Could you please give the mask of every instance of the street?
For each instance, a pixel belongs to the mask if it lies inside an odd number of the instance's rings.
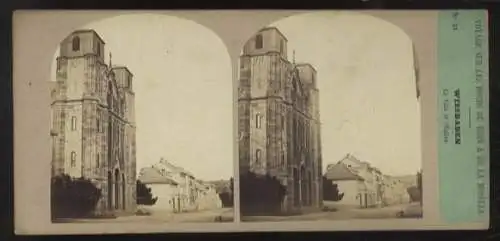
[[[316,221],[337,220],[360,219],[381,219],[398,218],[398,212],[405,210],[414,204],[405,204],[399,205],[377,208],[357,209],[342,209],[335,211],[326,211],[314,212],[300,215],[286,216],[249,216],[241,217],[242,221],[256,221],[254,222],[263,221]]]
[[[162,212],[158,211],[151,211],[151,215],[141,215],[123,216],[111,219],[85,219],[71,220],[74,224],[75,222],[108,223],[128,223],[139,222],[143,223],[145,222],[150,223],[173,222],[177,223],[196,222],[216,222],[232,222],[234,218],[233,208],[220,208],[222,209],[206,210],[194,212],[176,213],[171,213],[166,211]]]

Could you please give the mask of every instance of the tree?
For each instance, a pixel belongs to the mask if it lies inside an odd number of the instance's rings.
[[[151,191],[151,188],[149,188],[139,180],[137,180],[137,185],[136,189],[137,195],[137,204],[142,205],[146,205],[150,206],[155,204],[158,199],[158,197],[154,197],[153,199],[153,195]]]
[[[224,186],[220,188],[219,196],[221,200],[223,207],[233,207],[233,195],[234,191],[233,186],[233,178],[230,178],[228,186],[227,186],[224,184],[223,183]]]
[[[407,192],[410,198],[410,201],[413,202],[419,202],[421,199],[421,194],[420,189],[416,186],[411,186],[407,188]]]
[[[229,182],[230,192],[233,193],[234,193],[234,179],[231,177]]]
[[[100,189],[97,188],[91,181],[84,178],[72,178],[65,174],[51,178],[51,213],[52,219],[67,218],[75,218],[92,217],[96,206],[102,194]]]
[[[340,193],[338,187],[338,185],[333,183],[324,176],[323,177],[323,199],[329,201],[339,201],[343,199],[344,193]]]

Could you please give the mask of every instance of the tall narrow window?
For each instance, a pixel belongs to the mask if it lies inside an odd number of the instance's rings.
[[[100,154],[98,153],[96,157],[96,167],[99,168],[100,168]]]
[[[96,126],[97,132],[100,132],[101,126],[99,114],[98,112],[96,122]]]
[[[284,42],[282,39],[280,42],[280,53],[283,54],[284,54]]]
[[[261,34],[258,34],[255,39],[255,48],[257,49],[261,49],[263,46],[263,38]]]
[[[259,149],[256,150],[256,155],[255,160],[257,164],[260,164],[261,160],[261,150]]]
[[[71,130],[76,130],[77,128],[77,119],[74,115],[71,119]]]
[[[115,209],[119,209],[120,207],[120,181],[120,177],[118,169],[115,169],[115,174],[114,178],[115,182],[114,181],[115,187],[115,193],[114,191],[115,197],[114,196],[115,203]]]
[[[76,165],[76,152],[72,151],[74,152],[71,152],[71,167],[75,167]]]
[[[122,172],[122,178],[121,176],[122,184],[122,193],[121,191],[122,197],[122,209],[125,210],[126,208],[126,181],[125,176]]]
[[[285,115],[281,115],[281,126],[282,130],[285,130]]]
[[[112,209],[113,205],[113,176],[111,172],[112,171],[108,171],[108,178],[107,182],[108,186],[107,185],[108,193],[107,191],[108,195],[108,209]]]
[[[255,121],[256,125],[257,126],[255,127],[260,129],[261,128],[261,124],[262,116],[260,114],[256,114]]]
[[[77,36],[75,36],[72,41],[72,50],[75,51],[79,51],[80,49],[80,38]]]

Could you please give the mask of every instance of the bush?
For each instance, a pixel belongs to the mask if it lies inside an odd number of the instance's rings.
[[[281,212],[281,205],[286,195],[286,187],[280,183],[278,179],[269,175],[259,176],[251,172],[240,175],[240,209],[242,214],[247,215],[269,215],[276,214]]]
[[[338,185],[333,183],[325,177],[323,175],[323,199],[329,201],[339,201],[343,199],[344,193],[340,193],[338,187]]]
[[[221,192],[218,194],[221,201],[223,207],[232,207],[234,206],[234,202],[233,199],[234,199],[233,195],[234,191],[234,187],[233,178],[230,178],[229,182],[229,186],[227,189],[225,185],[222,189],[221,187]]]
[[[139,205],[145,205],[150,206],[155,204],[158,199],[158,197],[153,197],[151,190],[151,188],[149,188],[139,180],[137,180],[136,190],[137,194],[137,198],[136,203]]]
[[[419,200],[419,202],[422,202],[423,195],[422,182],[422,170],[420,170],[417,174],[417,187],[419,191],[420,195]]]
[[[74,179],[64,174],[52,178],[51,183],[51,213],[52,219],[65,218],[80,218],[93,216],[93,212],[101,196],[101,190],[96,187],[91,181],[83,178]]]
[[[233,194],[230,192],[221,192],[223,193],[219,193],[219,197],[222,203],[222,206],[225,207],[233,207]]]

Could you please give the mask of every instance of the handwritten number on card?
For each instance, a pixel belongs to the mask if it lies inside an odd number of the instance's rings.
[[[459,26],[457,22],[456,24],[456,22],[458,18],[459,14],[458,12],[454,12],[452,13],[452,17],[454,21],[454,23],[452,25],[453,31],[457,31]]]

